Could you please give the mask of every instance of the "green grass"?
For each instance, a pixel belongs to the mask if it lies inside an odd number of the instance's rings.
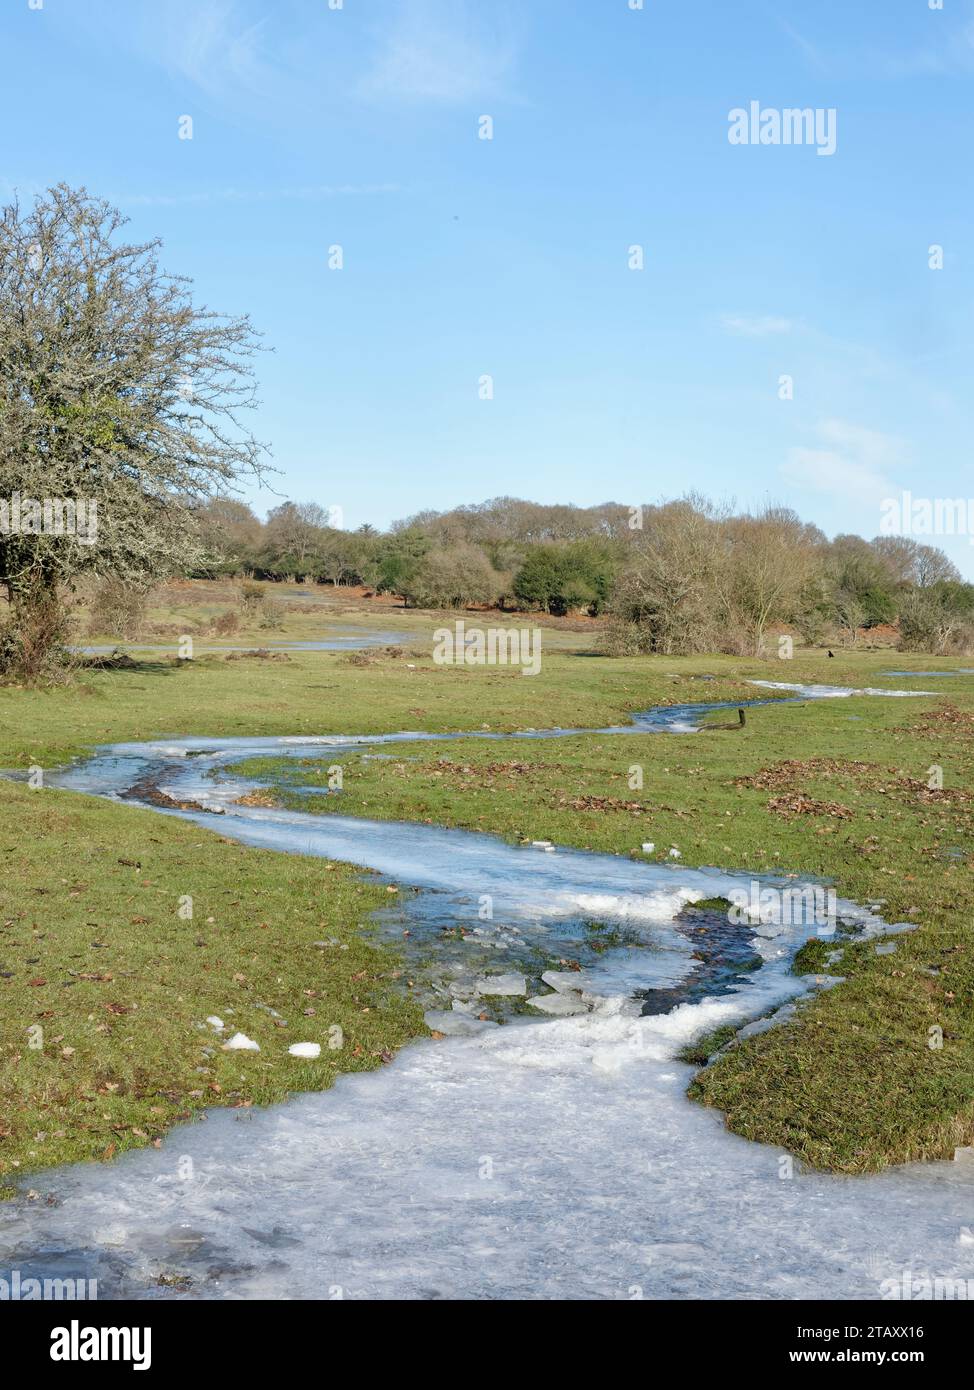
[[[734,1039],[738,1028],[734,1025],[723,1025],[702,1035],[693,1042],[682,1049],[679,1054],[680,1060],[697,1067],[703,1067],[722,1048]]]
[[[811,937],[796,954],[792,966],[792,973],[798,976],[820,974],[841,975],[846,967],[851,968],[851,957],[846,955],[846,945],[838,945],[835,939],[825,940]],[[837,957],[841,955],[842,959],[833,959]]]
[[[56,765],[98,743],[195,734],[214,736],[340,732],[378,733],[403,729],[443,730],[488,727],[510,730],[560,722],[573,726],[625,719],[626,712],[651,702],[657,692],[646,689],[635,662],[618,664],[564,655],[550,658],[542,675],[532,679],[507,671],[435,667],[429,657],[410,670],[403,659],[386,659],[367,666],[354,665],[340,652],[291,652],[286,663],[249,660],[230,661],[214,652],[180,664],[147,654],[128,670],[84,670],[70,687],[45,690],[0,690],[0,763],[6,766]],[[680,699],[700,689],[694,682],[673,682]]]
[[[890,957],[853,945],[840,965],[847,982],[810,1000],[793,1023],[736,1045],[696,1078],[692,1094],[724,1111],[736,1132],[787,1147],[814,1165],[855,1172],[910,1158],[944,1156],[974,1135],[974,956],[970,945],[974,903],[970,867],[946,851],[972,852],[972,808],[961,792],[974,784],[974,700],[968,678],[931,681],[937,697],[907,701],[843,700],[753,709],[745,728],[674,737],[668,734],[388,746],[394,760],[365,762],[357,750],[342,750],[344,793],[315,799],[315,810],[461,826],[641,857],[640,843],[654,840],[660,860],[676,845],[685,863],[833,877],[840,894],[862,901],[886,898],[885,916],[922,924]],[[145,1144],[201,1105],[261,1103],[330,1083],[337,1071],[376,1065],[423,1025],[393,987],[397,961],[360,928],[380,894],[347,868],[240,847],[163,815],[68,794],[1,784],[0,847],[6,866],[0,912],[0,1174]],[[932,664],[887,653],[802,654],[790,662],[720,658],[611,660],[590,654],[591,637],[558,631],[534,679],[501,669],[436,667],[426,655],[356,666],[339,653],[293,653],[286,664],[204,657],[185,666],[150,657],[130,670],[89,672],[62,690],[0,690],[0,767],[55,766],[95,743],[174,736],[545,728],[615,724],[650,704],[755,698],[743,677],[899,686],[882,669]],[[196,1025],[212,1012],[261,1043],[260,1054],[222,1053]],[[344,1029],[345,1047],[310,1065],[286,1056],[290,1041],[325,1041],[333,1023]],[[287,770],[300,783],[325,783],[331,755]],[[411,614],[416,651],[429,652],[438,616]],[[944,767],[945,795],[926,794],[927,768]],[[251,768],[258,774],[287,786],[275,759]],[[384,610],[370,619],[377,627],[400,626],[400,616]],[[955,719],[928,719],[949,699],[961,712]],[[29,1049],[27,1029],[44,1027],[44,1049]],[[184,894],[195,898],[192,922],[176,913]],[[347,953],[310,944],[331,936],[349,946]],[[258,1003],[277,1009],[290,1025],[280,1029]],[[931,1028],[943,1029],[943,1048],[930,1048]]]
[[[925,718],[940,702],[862,699],[773,706],[752,710],[746,729],[691,736],[571,737],[556,741],[455,742],[447,746],[392,745],[393,761],[367,761],[355,750],[343,750],[344,790],[340,796],[296,797],[288,784],[324,785],[327,769],[318,761],[247,760],[239,770],[271,782],[281,803],[319,811],[446,824],[643,858],[641,843],[655,842],[654,858],[664,862],[675,845],[685,864],[804,873],[834,879],[840,895],[865,903],[883,898],[886,919],[916,921],[923,930],[898,938],[895,955],[876,956],[873,946],[848,947],[838,967],[848,983],[804,1005],[798,1022],[749,1040],[699,1077],[691,1094],[725,1111],[732,1128],[749,1137],[785,1145],[816,1166],[858,1172],[913,1158],[946,1157],[974,1136],[974,950],[971,946],[974,894],[970,864],[949,853],[974,854],[974,717],[963,712],[952,723]],[[800,972],[819,973],[830,950],[815,942],[797,963]],[[926,790],[928,768],[943,766],[944,793]],[[642,768],[642,791],[630,789],[631,769]],[[934,1027],[943,1029],[943,1048],[929,1047]],[[647,663],[658,689],[662,663]],[[973,701],[955,691],[954,698],[969,712]],[[863,684],[871,675],[862,669],[848,673]]]
[[[417,1013],[392,986],[397,962],[387,949],[376,949],[359,926],[386,894],[343,865],[251,850],[166,816],[62,793],[6,784],[0,796],[0,853],[4,869],[0,930],[0,1174],[5,1176],[63,1161],[111,1155],[151,1141],[205,1105],[258,1105],[329,1085],[339,1072],[376,1067],[422,1027]],[[220,1043],[238,1029],[260,1044],[261,1052],[224,1052]],[[322,1043],[321,1059],[306,1062],[287,1055],[287,1047],[298,1040]],[[221,1038],[201,1024],[215,1014],[228,1026]],[[192,919],[179,915],[187,896],[192,898]],[[271,1008],[288,1023],[279,1027]]]

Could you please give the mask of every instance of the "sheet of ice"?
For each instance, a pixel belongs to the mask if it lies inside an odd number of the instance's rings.
[[[554,992],[533,996],[528,999],[528,1004],[535,1009],[549,1016],[562,1017],[585,1014],[589,1012],[589,1006],[578,993]]]
[[[413,1044],[377,1073],[343,1076],[333,1089],[261,1111],[219,1111],[171,1133],[159,1148],[134,1152],[109,1165],[84,1165],[30,1176],[42,1199],[0,1203],[0,1264],[43,1275],[47,1270],[99,1278],[101,1297],[618,1298],[875,1298],[883,1281],[928,1271],[939,1277],[974,1277],[974,1256],[958,1240],[974,1209],[974,1164],[932,1164],[859,1180],[800,1174],[781,1152],[729,1135],[719,1115],[690,1104],[683,1094],[691,1070],[676,1060],[681,1045],[720,1023],[741,1022],[798,998],[812,983],[789,974],[788,960],[813,928],[798,925],[755,940],[766,963],[729,994],[642,1018],[630,993],[651,983],[665,958],[670,979],[684,978],[695,966],[672,919],[683,903],[722,895],[753,876],[562,850],[536,854],[487,836],[435,828],[233,806],[230,791],[202,774],[253,749],[282,748],[279,740],[195,740],[111,748],[53,780],[77,789],[117,795],[151,769],[165,769],[164,785],[181,797],[210,795],[223,807],[219,832],[247,843],[346,859],[422,887],[493,893],[507,909],[541,923],[583,911],[636,925],[654,949],[614,953],[585,974],[586,1014],[482,1028],[474,1036]],[[837,914],[869,936],[885,935],[886,925],[868,909],[840,902]],[[270,1020],[251,1030],[264,1055],[289,1043]],[[445,1026],[464,1027],[462,1008],[440,1013]],[[161,1276],[187,1275],[188,1290],[159,1285]],[[163,812],[214,826],[206,812]],[[295,757],[321,742],[295,739]]]
[[[704,1029],[741,1018],[797,986],[770,967],[771,975],[741,997],[679,1008],[666,1016],[641,1019],[620,1010],[490,1029],[474,1037],[415,1044],[377,1074],[343,1076],[333,1089],[263,1111],[219,1111],[170,1135],[159,1150],[137,1151],[110,1165],[80,1166],[30,1178],[41,1200],[0,1205],[0,1264],[42,1274],[47,1266],[100,1279],[100,1297],[433,1298],[701,1298],[871,1299],[906,1273],[974,1277],[974,1252],[959,1241],[974,1206],[974,1165],[941,1163],[858,1180],[793,1172],[784,1153],[727,1134],[719,1115],[690,1104],[682,1094],[691,1070],[673,1059],[678,1047]],[[186,1292],[159,1287],[161,1275],[188,1275]]]
[[[879,688],[864,688],[860,689],[818,684],[808,684],[752,679],[747,682],[755,686],[764,688],[793,691],[808,699],[831,698],[843,698],[853,696],[863,696],[910,697],[935,695],[936,692]]]
[[[748,681],[748,685],[759,685],[769,691],[793,691],[807,699],[846,699],[850,695],[888,695],[895,700],[917,695],[935,695],[937,691],[896,691],[868,685],[862,689],[854,689],[848,685],[804,685],[799,681]]]
[[[674,863],[660,864],[566,849],[550,855],[511,845],[492,835],[427,825],[237,805],[220,788],[209,782],[192,765],[160,782],[160,790],[176,799],[187,799],[222,808],[218,832],[252,846],[339,860],[377,871],[394,881],[455,892],[476,899],[489,894],[495,915],[534,921],[580,915],[650,928],[672,949],[687,949],[685,940],[671,929],[672,920],[687,903],[724,895],[741,884],[741,877],[714,869],[683,869]],[[206,812],[162,812],[176,814],[213,830],[213,816]],[[235,780],[229,789],[233,798],[244,792],[248,784]],[[59,785],[72,786],[67,777]]]
[[[496,996],[502,997],[521,996],[526,995],[526,980],[524,975],[518,972],[508,972],[494,975],[479,977],[475,983],[475,987],[478,994],[485,997]]]
[[[569,971],[545,971],[541,978],[553,989],[561,991],[582,991],[610,996],[630,997],[638,990],[661,990],[674,987],[687,979],[698,967],[697,961],[678,950],[629,950],[619,949],[606,954],[595,967]]]

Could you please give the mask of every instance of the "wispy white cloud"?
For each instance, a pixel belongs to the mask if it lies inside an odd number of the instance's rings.
[[[355,22],[348,3],[343,10],[331,10],[323,0],[276,0],[272,6],[267,0],[155,0],[141,11],[133,36],[141,54],[214,100],[228,105],[264,101],[267,115],[329,100],[369,100],[458,103],[509,94],[519,51],[520,23],[509,0],[491,0],[489,7],[471,0],[386,0],[368,7],[369,22]]]
[[[517,46],[508,14],[499,2],[489,9],[471,6],[466,0],[403,0],[398,17],[391,25],[374,29],[376,49],[371,66],[357,86],[362,96],[458,103],[508,93],[516,62]]]
[[[767,315],[734,315],[726,314],[721,318],[724,331],[735,336],[754,337],[764,337],[791,333],[793,326],[792,320],[784,317]]]
[[[268,85],[274,75],[274,66],[268,59],[268,26],[266,18],[248,23],[233,0],[211,0],[210,4],[196,8],[174,49],[174,60],[183,75],[203,88],[227,76],[251,91]]]
[[[159,0],[143,11],[134,37],[142,52],[167,70],[215,99],[235,96],[271,99],[296,72],[288,41],[295,31],[282,11],[259,14],[251,0]]]
[[[832,418],[821,423],[816,432],[821,447],[798,447],[791,449],[779,472],[786,481],[804,490],[827,494],[837,500],[855,503],[876,503],[896,490],[889,473],[904,461],[903,443],[895,437]]]

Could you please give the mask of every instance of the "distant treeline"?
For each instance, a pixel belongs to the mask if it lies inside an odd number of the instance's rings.
[[[329,526],[327,511],[316,503],[284,502],[261,522],[247,505],[229,497],[212,500],[198,514],[210,563],[193,572],[199,577],[242,576],[273,580],[368,586],[377,592],[397,594],[411,607],[452,608],[483,605],[553,614],[606,615],[605,643],[618,652],[760,651],[769,629],[790,626],[806,641],[858,641],[863,630],[896,623],[903,649],[948,653],[974,648],[974,591],[941,550],[904,537],[841,535],[832,540],[784,506],[739,515],[694,495],[676,501],[637,508],[611,502],[587,509],[501,498],[444,512],[425,511],[395,523],[383,534],[367,524],[352,533]]]

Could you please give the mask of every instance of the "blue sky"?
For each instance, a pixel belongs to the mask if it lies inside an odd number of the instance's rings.
[[[342,0],[157,0],[6,0],[0,21],[4,53],[2,194],[25,197],[59,179],[111,198],[130,216],[135,238],[163,237],[166,268],[193,277],[197,299],[226,312],[249,312],[274,352],[262,361],[258,435],[273,447],[278,494],[340,506],[349,527],[507,493],[549,502],[647,502],[693,489],[743,505],[783,501],[828,531],[878,532],[880,500],[909,487],[917,496],[973,496],[971,404],[974,3],[920,0],[646,0],[642,11],[611,0]],[[756,99],[765,107],[836,108],[837,148],[828,158],[807,146],[731,146],[727,113]],[[964,539],[937,541],[974,578],[974,548]],[[281,499],[267,491],[246,494],[261,512]],[[629,270],[628,247],[645,247],[645,269]],[[944,246],[944,270],[929,269],[928,247]],[[779,400],[779,377],[794,377],[794,400]],[[480,116],[494,118],[494,140],[477,138]],[[343,247],[344,268],[328,269],[329,246]],[[493,377],[494,399],[479,399],[478,381]],[[193,117],[193,139],[178,138],[183,115]]]

